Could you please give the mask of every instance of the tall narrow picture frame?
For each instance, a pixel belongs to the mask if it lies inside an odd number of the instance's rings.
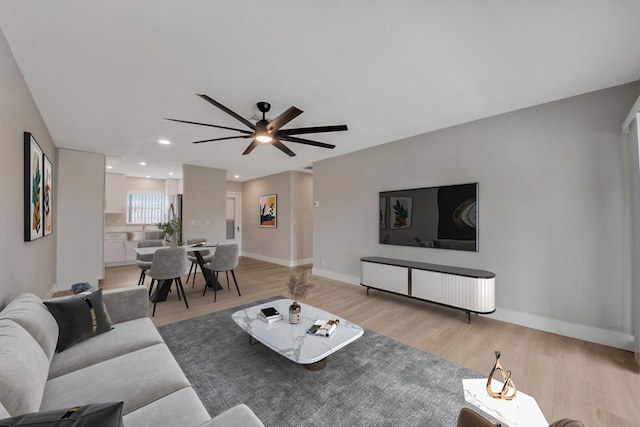
[[[45,154],[43,159],[44,167],[43,195],[42,199],[43,207],[43,232],[45,236],[52,234],[53,230],[53,170],[52,165],[49,159]]]
[[[24,136],[24,241],[33,241],[43,236],[42,199],[43,177],[43,167],[44,153],[31,133],[25,131]]]
[[[277,228],[277,197],[276,193],[271,195],[261,196],[259,198],[259,227],[268,228]]]

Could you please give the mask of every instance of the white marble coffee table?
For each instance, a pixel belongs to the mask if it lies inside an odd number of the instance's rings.
[[[304,365],[311,370],[320,370],[326,366],[327,357],[362,336],[364,332],[363,328],[337,316],[312,306],[301,303],[301,319],[299,324],[289,324],[288,309],[292,302],[290,299],[281,299],[237,311],[232,314],[232,318],[243,330],[249,334],[251,345],[259,342],[279,354],[296,363]],[[306,332],[316,320],[331,320],[340,319],[339,325],[333,334],[329,337],[314,336]],[[283,315],[283,319],[270,324],[256,317],[259,310],[268,307],[274,307]]]

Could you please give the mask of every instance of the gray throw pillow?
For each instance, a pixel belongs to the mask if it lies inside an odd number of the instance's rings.
[[[40,427],[123,427],[122,412],[123,402],[118,402],[114,403],[96,403],[72,408],[46,411],[26,414],[6,419],[0,420],[0,427],[15,427],[19,426]]]
[[[60,352],[76,344],[89,338],[111,330],[112,324],[104,305],[102,298],[102,288],[87,295],[80,295],[69,298],[48,301],[44,301],[44,303],[55,318],[59,328],[59,334],[56,351]]]

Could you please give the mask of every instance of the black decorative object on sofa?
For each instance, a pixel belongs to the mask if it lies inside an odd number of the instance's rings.
[[[39,427],[123,427],[122,412],[123,402],[115,402],[113,403],[97,403],[71,408],[61,409],[25,414],[10,418],[0,420],[0,427],[16,427],[20,426]]]
[[[59,330],[59,334],[56,351],[60,352],[76,344],[89,338],[111,330],[112,323],[104,306],[102,295],[102,289],[99,289],[87,295],[80,295],[72,297],[49,301],[44,301],[44,303],[52,314],[58,324]]]

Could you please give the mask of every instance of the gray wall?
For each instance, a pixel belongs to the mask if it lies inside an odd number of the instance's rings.
[[[183,165],[183,240],[198,238],[204,238],[211,242],[224,242],[226,235],[226,170],[189,165]]]
[[[57,189],[58,200],[57,233],[57,289],[68,290],[75,282],[88,282],[97,287],[100,279],[104,277],[104,219],[105,155],[58,148]]]
[[[359,284],[361,256],[380,256],[489,270],[496,273],[496,318],[624,348],[632,349],[631,273],[628,180],[625,164],[625,146],[621,125],[638,94],[638,83],[633,83],[509,113],[314,163],[314,198],[321,203],[314,213],[314,273]],[[437,249],[388,246],[378,244],[378,191],[463,183],[479,182],[479,253]]]
[[[0,307],[4,306],[15,296],[24,292],[31,292],[41,296],[46,296],[54,290],[56,275],[56,257],[55,252],[57,233],[55,227],[53,234],[31,242],[23,242],[23,131],[31,132],[56,169],[56,148],[35,104],[3,34],[0,29],[0,145],[2,154],[0,158],[0,204],[2,208],[0,216],[0,270],[2,277],[0,284]],[[53,192],[53,210],[54,228],[57,218],[57,195]]]
[[[292,218],[291,260],[298,264],[307,264],[313,262],[313,177],[310,173],[291,172],[292,183]]]
[[[313,221],[312,202],[312,189],[313,177],[306,173],[289,171],[249,181],[243,182],[242,187],[242,220],[243,226],[242,243],[243,255],[287,266],[294,266],[312,262]],[[277,219],[277,228],[262,228],[258,226],[258,200],[261,195],[277,194],[278,198]]]

